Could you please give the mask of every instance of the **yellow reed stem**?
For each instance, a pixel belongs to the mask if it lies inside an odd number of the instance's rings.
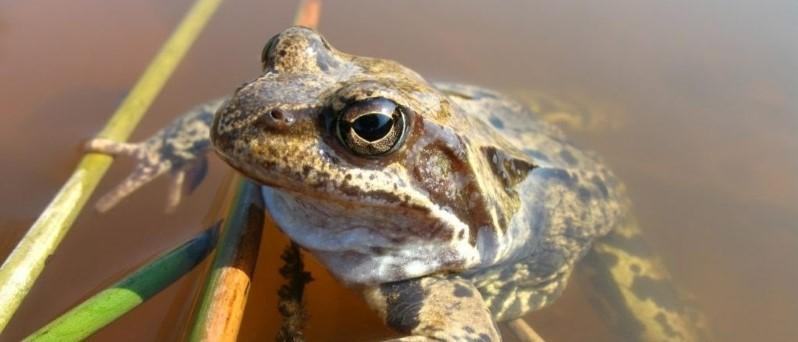
[[[0,268],[0,332],[3,330],[33,285],[43,269],[47,259],[56,249],[93,192],[106,171],[112,163],[112,158],[102,154],[89,153],[82,158],[74,172],[23,237]],[[103,129],[99,132],[98,137],[121,141],[126,140],[135,128],[162,88],[219,5],[222,0],[197,0],[170,37],[163,46]]]

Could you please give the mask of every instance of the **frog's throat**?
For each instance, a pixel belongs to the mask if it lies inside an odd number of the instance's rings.
[[[267,207],[278,225],[290,238],[312,252],[338,278],[347,283],[360,284],[371,284],[408,279],[438,272],[459,272],[480,264],[479,250],[465,239],[450,239],[458,235],[445,230],[451,228],[440,223],[436,228],[431,218],[427,223],[417,217],[390,216],[390,214],[364,207],[348,208],[342,212],[340,207],[316,201],[306,201],[295,195],[264,186],[263,193]]]

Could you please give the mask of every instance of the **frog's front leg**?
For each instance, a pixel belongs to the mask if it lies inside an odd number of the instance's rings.
[[[501,341],[498,330],[480,293],[469,281],[457,276],[435,275],[426,277],[379,285],[367,288],[364,292],[365,297],[370,306],[378,312],[388,326],[400,332],[411,335],[398,340],[403,341],[426,341],[430,340],[449,341]]]
[[[142,142],[134,143],[120,142],[99,138],[88,141],[85,146],[88,151],[115,155],[124,155],[136,158],[137,164],[129,176],[112,190],[97,201],[95,207],[102,212],[109,210],[124,198],[148,182],[169,171],[174,175],[174,181],[171,187],[166,210],[171,211],[177,206],[184,191],[190,191],[200,183],[205,174],[207,164],[206,155],[210,148],[209,131],[215,111],[223,104],[224,98],[198,106],[177,119],[168,126]]]

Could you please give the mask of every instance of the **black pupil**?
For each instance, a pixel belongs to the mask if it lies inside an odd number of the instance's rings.
[[[372,113],[363,115],[357,118],[352,125],[352,127],[357,134],[364,139],[372,142],[380,139],[386,136],[390,131],[392,127],[393,119],[389,116],[382,114]]]

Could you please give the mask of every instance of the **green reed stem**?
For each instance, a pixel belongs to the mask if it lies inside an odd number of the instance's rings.
[[[112,162],[112,158],[102,154],[89,153],[82,158],[74,172],[23,237],[0,268],[0,332],[4,329],[44,268],[46,259],[54,252],[93,192]],[[127,139],[174,71],[186,53],[219,5],[222,0],[197,0],[110,119],[97,137],[123,141]]]
[[[139,269],[126,278],[94,295],[29,336],[23,341],[76,341],[84,339],[131,310],[168,286],[190,271],[208,255],[215,243],[219,228],[212,228]]]

